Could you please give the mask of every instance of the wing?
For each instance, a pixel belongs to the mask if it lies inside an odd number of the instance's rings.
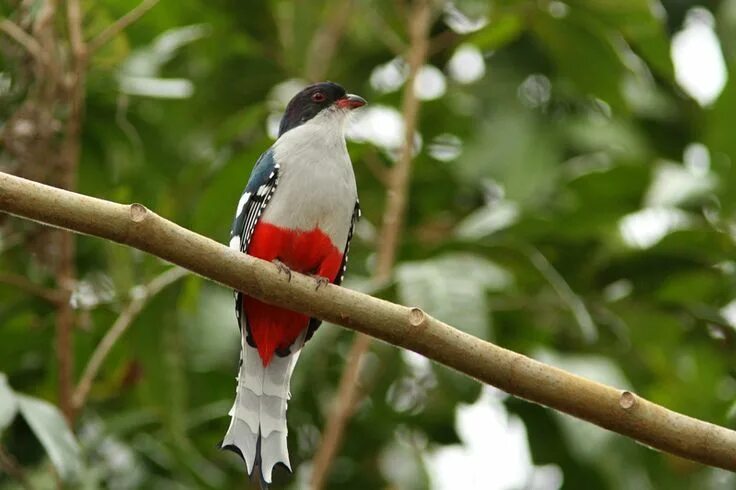
[[[351,240],[354,233],[355,227],[361,216],[359,201],[356,201],[351,221],[350,226],[340,269],[337,276],[333,282],[336,286],[342,284],[347,267],[349,251]],[[315,318],[311,318],[308,327],[307,334],[305,338],[305,342],[311,338],[311,337],[321,324],[321,320]]]
[[[279,168],[273,157],[273,152],[270,148],[260,156],[253,170],[238,204],[230,235],[230,247],[246,254],[256,225],[272,196],[278,184]],[[239,326],[242,330],[241,317],[242,293],[235,291],[236,308],[236,316]],[[249,343],[253,342],[249,339]]]

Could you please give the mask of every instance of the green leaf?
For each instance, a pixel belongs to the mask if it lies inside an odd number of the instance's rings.
[[[398,267],[397,272],[399,295],[402,303],[419,306],[440,319],[449,322],[478,337],[487,338],[489,333],[489,317],[486,298],[486,290],[503,290],[511,284],[512,278],[506,270],[483,258],[469,254],[449,254],[432,260],[404,263]]]
[[[516,14],[501,14],[487,27],[469,36],[468,41],[482,50],[496,50],[512,42],[520,36],[523,32],[523,23],[520,16]]]
[[[587,14],[602,22],[613,30],[619,32],[648,64],[660,75],[672,81],[674,74],[674,69],[669,53],[670,41],[666,33],[663,16],[664,9],[660,1],[654,0],[570,0],[569,5],[574,9]]]
[[[13,391],[9,386],[7,382],[7,377],[4,373],[0,373],[0,433],[12,422],[17,412],[17,402],[15,393]]]
[[[518,205],[511,201],[503,201],[485,205],[472,213],[459,223],[456,232],[458,237],[465,240],[472,240],[482,238],[513,225],[520,219],[520,213]]]
[[[55,406],[43,400],[23,395],[17,395],[18,408],[28,424],[45,449],[63,481],[72,481],[78,479],[82,469],[81,451],[76,439],[70,430],[63,416]]]
[[[503,186],[506,198],[518,204],[521,210],[539,205],[546,199],[554,185],[556,174],[559,170],[560,150],[558,141],[550,130],[545,127],[529,112],[524,110],[517,105],[512,104],[504,108],[500,108],[489,118],[478,126],[476,133],[469,142],[462,158],[452,168],[467,183],[473,185],[493,179]]]
[[[596,29],[594,18],[571,14],[559,19],[546,14],[535,16],[532,25],[533,31],[543,49],[547,51],[562,75],[572,80],[580,90],[605,100],[611,106],[618,109],[624,108],[620,87],[626,70],[617,51],[606,32]]]

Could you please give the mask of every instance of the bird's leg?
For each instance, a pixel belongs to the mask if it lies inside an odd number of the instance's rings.
[[[309,276],[313,278],[316,282],[316,285],[315,290],[319,290],[320,288],[321,287],[325,286],[330,283],[330,281],[327,277],[316,274],[309,274]]]
[[[288,279],[286,280],[289,282],[291,281],[292,273],[291,269],[280,260],[278,258],[271,261],[277,268],[279,273],[284,273],[286,274]]]

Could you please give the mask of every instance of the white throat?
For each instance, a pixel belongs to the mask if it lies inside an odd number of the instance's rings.
[[[318,228],[328,235],[336,248],[344,250],[357,196],[354,173],[347,150],[344,134],[348,112],[337,107],[325,110],[306,123],[288,131],[277,140],[273,147],[275,160],[279,165],[279,182],[273,199],[264,212],[263,220],[283,228],[307,231]]]
[[[349,112],[336,107],[332,107],[322,111],[316,116],[305,123],[286,132],[273,144],[275,150],[282,146],[281,151],[290,152],[305,146],[311,146],[315,144],[323,147],[323,150],[329,150],[336,146],[346,151],[344,136]]]

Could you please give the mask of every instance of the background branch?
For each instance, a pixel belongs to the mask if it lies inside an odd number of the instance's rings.
[[[96,37],[90,41],[88,51],[91,56],[120,33],[143,16],[159,2],[159,0],[144,0],[136,7],[109,26]]]
[[[69,38],[71,47],[77,62],[84,60],[86,56],[86,47],[83,39],[82,26],[82,12],[80,2],[80,0],[66,0],[67,11],[67,15],[69,34]]]
[[[151,212],[139,204],[123,205],[55,188],[0,172],[0,211],[85,234],[101,237],[139,249],[186,268],[202,276],[266,302],[339,324],[416,352],[511,394],[558,410],[635,439],[648,446],[696,461],[730,470],[736,470],[736,432],[667,409],[627,391],[623,391],[589,380],[500,347],[472,336],[435,319],[417,308],[409,308],[333,285],[315,290],[312,278],[294,272],[290,281],[272,264],[238,252],[177,225]]]
[[[316,32],[310,44],[307,57],[306,72],[307,79],[314,82],[323,80],[327,75],[338,45],[343,35],[353,9],[354,0],[341,0],[328,4],[329,17]]]
[[[19,482],[22,487],[27,490],[33,490],[34,488],[28,479],[23,468],[13,456],[6,450],[4,446],[0,444],[0,469],[7,473],[11,477]]]
[[[522,251],[537,270],[548,282],[561,299],[566,304],[577,321],[582,335],[585,340],[590,343],[594,342],[598,336],[598,331],[594,321],[584,302],[572,289],[562,275],[558,272],[544,255],[537,248],[520,245],[518,244],[517,249]]]
[[[386,206],[379,237],[376,264],[373,280],[380,285],[391,279],[408,199],[412,161],[414,150],[414,136],[417,125],[420,103],[414,89],[414,82],[419,71],[424,64],[427,56],[429,30],[432,10],[428,0],[415,0],[410,11],[407,20],[410,37],[410,45],[407,57],[409,72],[403,89],[402,106],[402,114],[404,122],[404,141],[397,161],[387,174]],[[361,385],[359,381],[361,360],[370,347],[371,338],[359,333],[355,338],[338,386],[337,394],[332,407],[331,415],[327,418],[323,436],[313,461],[312,488],[316,490],[323,488],[332,462],[341,444],[345,428],[354,410],[357,400],[361,394]]]
[[[92,384],[105,360],[116,343],[133,323],[150,299],[154,297],[169,285],[186,276],[189,272],[185,269],[174,267],[157,276],[146,285],[133,288],[130,294],[131,300],[121,312],[116,320],[95,349],[86,366],[73,395],[73,405],[75,412],[79,412],[84,406]]]
[[[0,30],[7,34],[12,39],[20,45],[40,64],[45,64],[45,58],[43,50],[37,41],[20,27],[18,25],[7,19],[0,19]]]
[[[81,133],[84,120],[87,65],[87,49],[83,39],[82,14],[80,0],[66,0],[66,14],[68,29],[68,42],[71,48],[72,58],[64,67],[65,71],[64,79],[59,85],[63,90],[56,96],[68,104],[69,113],[61,142],[58,178],[58,184],[64,189],[75,190],[77,185],[77,178],[81,149]],[[57,309],[57,330],[56,343],[59,368],[59,380],[60,406],[70,425],[73,425],[75,412],[72,401],[74,385],[74,343],[75,313],[69,300],[58,302]],[[58,288],[69,296],[75,288],[77,279],[76,254],[76,237],[71,233],[60,231],[57,235],[58,251],[56,267],[56,277]]]
[[[0,284],[6,284],[21,290],[25,292],[39,297],[53,304],[57,304],[64,299],[60,292],[34,283],[25,277],[20,275],[9,273],[0,273]]]

